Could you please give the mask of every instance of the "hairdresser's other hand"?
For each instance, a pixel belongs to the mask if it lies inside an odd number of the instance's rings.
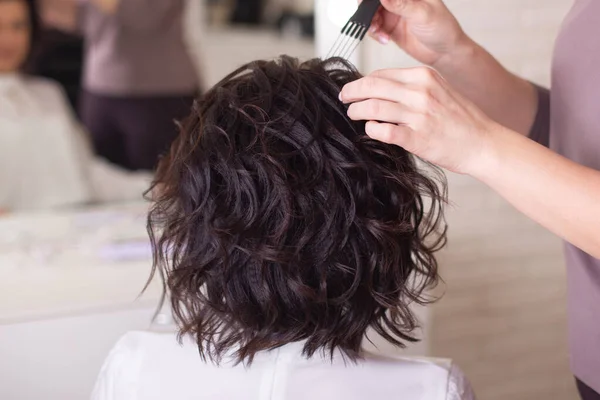
[[[415,59],[427,65],[435,66],[446,59],[451,58],[453,54],[471,46],[472,42],[464,32],[456,19],[441,0],[381,0],[382,5],[373,20],[370,35],[383,44],[391,40]]]
[[[38,3],[40,17],[44,25],[53,28],[66,31],[73,31],[77,30],[77,23],[79,0],[40,0]]]
[[[348,115],[352,120],[367,120],[366,132],[371,138],[400,146],[426,160],[456,172],[470,174],[483,166],[491,152],[491,138],[505,129],[490,119],[472,103],[455,92],[433,69],[426,67],[380,70],[358,80],[345,85],[339,96],[344,103],[352,103],[348,109]]]
[[[99,9],[106,14],[107,14],[111,15],[115,13],[119,5],[120,1],[121,0],[92,0],[92,3]]]

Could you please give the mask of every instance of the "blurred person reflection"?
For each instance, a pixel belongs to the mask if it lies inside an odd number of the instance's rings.
[[[85,61],[82,86],[83,90],[80,112],[83,122],[91,132],[96,152],[110,161],[132,170],[141,169],[153,169],[160,154],[167,150],[177,132],[174,121],[183,118],[188,114],[199,85],[197,71],[184,41],[183,22],[185,5],[183,0],[46,0],[44,18],[47,23],[67,29],[79,29],[85,37]]]
[[[140,199],[149,182],[149,174],[131,173],[117,168],[100,159],[95,157],[75,119],[64,92],[58,84],[47,79],[30,76],[21,72],[31,54],[32,45],[38,38],[39,27],[35,0],[0,0],[0,210],[7,211],[30,209],[43,209],[73,205],[97,201],[108,201]]]

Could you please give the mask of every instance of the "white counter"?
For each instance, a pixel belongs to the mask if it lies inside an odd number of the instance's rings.
[[[160,293],[160,286],[157,278],[145,293],[140,296],[150,272],[151,264],[150,251],[145,226],[146,205],[141,204],[93,210],[55,213],[26,214],[0,218],[0,325],[36,319],[72,315],[91,311],[98,312],[126,308],[136,308],[155,305]]]
[[[143,295],[139,295],[150,273],[151,259],[145,226],[146,204],[135,204],[117,207],[74,211],[15,215],[0,218],[0,399],[7,400],[39,399],[52,400],[84,399],[88,397],[100,367],[110,348],[121,335],[130,330],[150,328],[152,318],[162,291],[158,276]]]

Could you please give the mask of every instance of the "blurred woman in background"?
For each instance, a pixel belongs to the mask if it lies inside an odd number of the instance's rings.
[[[85,38],[85,62],[82,85],[84,90],[80,112],[83,122],[91,132],[96,152],[110,161],[130,169],[153,169],[161,153],[167,150],[177,131],[174,121],[187,116],[199,86],[196,68],[187,50],[183,33],[184,0],[44,0],[45,6],[44,19],[47,23],[67,29],[81,29]]]
[[[34,78],[21,72],[31,53],[32,44],[36,41],[39,27],[34,0],[0,0],[0,209],[7,211],[26,209],[40,209],[80,204],[95,201],[101,201],[141,199],[150,177],[145,174],[133,174],[119,169],[93,156],[92,152],[76,122],[65,95],[56,83],[42,78]]]

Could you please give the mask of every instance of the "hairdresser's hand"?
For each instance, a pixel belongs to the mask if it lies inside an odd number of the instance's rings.
[[[41,20],[45,26],[51,27],[68,32],[77,30],[77,25],[79,1],[77,0],[41,0],[38,2],[39,8],[39,13]]]
[[[375,39],[384,44],[391,40],[415,59],[427,65],[436,66],[464,48],[469,48],[473,43],[463,31],[456,19],[441,0],[381,0],[382,6],[374,18],[371,27],[371,34]]]
[[[106,14],[107,14],[111,15],[115,13],[119,5],[120,1],[121,0],[92,0],[92,2],[98,9]]]
[[[427,67],[381,70],[344,86],[339,96],[344,103],[352,103],[348,109],[348,115],[352,120],[367,120],[366,132],[371,138],[400,146],[428,161],[456,172],[470,174],[483,166],[491,152],[491,137],[505,129],[494,122],[474,105],[454,91],[433,69]]]

